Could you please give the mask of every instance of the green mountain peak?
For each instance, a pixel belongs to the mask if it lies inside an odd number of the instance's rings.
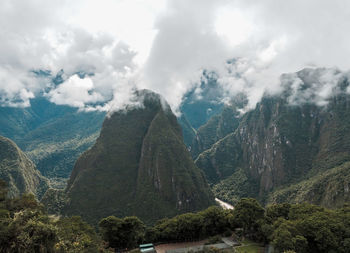
[[[104,121],[100,135],[93,147],[87,151],[77,160],[69,181],[66,191],[69,200],[64,210],[65,213],[82,215],[85,219],[93,223],[104,217],[111,215],[121,216],[136,215],[148,223],[153,222],[160,218],[169,217],[185,212],[203,209],[214,203],[213,197],[205,179],[200,170],[195,166],[187,149],[183,142],[182,132],[175,116],[166,102],[157,94],[147,90],[135,91],[134,102],[139,102],[127,107],[123,110],[118,111],[109,114]]]

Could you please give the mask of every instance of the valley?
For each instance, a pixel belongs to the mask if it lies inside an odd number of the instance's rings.
[[[245,228],[251,239],[259,242],[256,247],[260,248],[264,240],[283,248],[276,234],[271,237],[267,228],[281,229],[276,222],[268,219],[270,212],[277,212],[285,218],[284,208],[293,206],[303,209],[305,203],[315,204],[306,208],[337,213],[349,203],[350,172],[350,96],[346,91],[350,84],[345,76],[335,86],[340,90],[331,97],[325,107],[310,103],[291,104],[290,82],[285,83],[285,92],[275,96],[266,95],[252,110],[242,113],[245,104],[243,96],[237,96],[228,104],[215,105],[216,110],[211,110],[212,104],[204,101],[212,99],[210,92],[199,99],[190,95],[184,102],[182,114],[176,118],[169,106],[160,95],[148,90],[136,90],[133,96],[133,102],[123,110],[112,112],[80,112],[68,107],[57,106],[41,100],[49,109],[40,113],[35,106],[38,101],[33,101],[33,108],[19,109],[5,108],[0,115],[6,123],[1,127],[2,134],[10,136],[24,147],[22,152],[11,139],[1,136],[1,179],[8,183],[8,196],[15,199],[26,193],[34,194],[40,200],[49,214],[67,217],[79,216],[94,227],[100,229],[104,240],[110,240],[105,233],[116,224],[134,224],[136,230],[154,226],[161,234],[152,234],[151,240],[168,241],[184,241],[188,235],[194,240],[225,233],[232,234],[231,228],[241,228],[245,223],[239,223],[237,213],[242,208],[254,209],[265,224],[262,232],[257,218],[251,221],[255,228]],[[217,219],[224,214],[226,225],[197,238],[193,237],[194,231],[172,237],[167,229],[186,220],[194,227],[204,222],[197,214]],[[296,73],[305,85],[303,92],[309,88],[310,77],[317,83],[323,70],[306,69]],[[14,114],[29,117],[16,126],[9,118]],[[205,84],[215,88],[215,79]],[[243,244],[242,249],[255,244]],[[193,113],[197,115],[195,119],[190,118]],[[288,209],[289,215],[295,215]]]

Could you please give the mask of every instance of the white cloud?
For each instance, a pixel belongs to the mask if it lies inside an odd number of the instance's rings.
[[[46,87],[46,80],[42,78],[34,78],[34,73],[29,73],[25,71],[21,71],[17,69],[14,69],[10,66],[0,66],[0,85],[0,103],[6,106],[21,107],[25,107],[30,105],[29,100],[34,97],[34,92],[38,92],[42,90]]]
[[[69,79],[61,86],[52,91],[49,96],[54,102],[92,109],[94,101],[99,102],[98,109],[111,107],[110,100],[114,98],[114,105],[127,103],[130,92],[134,87],[151,89],[162,94],[175,110],[178,106],[184,93],[194,86],[200,79],[201,69],[215,70],[218,74],[220,85],[228,97],[243,92],[249,97],[248,108],[252,108],[265,92],[276,93],[282,91],[279,78],[282,73],[294,72],[309,66],[349,69],[350,37],[346,32],[350,24],[350,2],[346,0],[292,0],[281,1],[271,0],[254,1],[250,0],[167,0],[100,0],[79,0],[75,1],[59,0],[46,1],[42,0],[3,0],[0,9],[0,92],[2,105],[25,106],[29,104],[29,99],[52,85],[45,79],[39,79],[30,71],[39,69],[50,70],[54,74],[63,69]],[[319,83],[323,88],[313,90],[320,93],[319,98],[325,98],[330,91],[329,86],[323,86]],[[74,74],[79,71],[94,74],[79,81]],[[93,84],[89,89],[87,84],[80,86],[72,83],[89,81]],[[67,89],[74,89],[79,96],[70,96]],[[236,59],[235,63],[227,65],[227,59]]]
[[[103,96],[95,91],[94,90],[94,86],[93,82],[90,77],[81,78],[77,75],[73,75],[67,80],[61,84],[56,88],[51,90],[47,95],[51,101],[57,104],[61,104],[70,105],[70,106],[84,108],[85,104],[94,103],[99,102],[104,100]]]
[[[288,102],[292,105],[298,105],[302,104],[309,103],[315,104],[319,106],[323,106],[327,105],[330,97],[337,95],[341,92],[341,88],[339,84],[349,75],[349,71],[347,74],[336,69],[318,68],[320,69],[305,69],[296,73],[286,74],[281,77],[281,82],[284,87],[287,94],[287,98]]]

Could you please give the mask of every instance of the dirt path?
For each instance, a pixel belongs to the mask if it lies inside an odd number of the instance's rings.
[[[207,240],[201,240],[203,241],[190,242],[176,243],[162,244],[155,246],[157,253],[165,253],[166,251],[167,250],[181,248],[185,248],[195,246],[204,245]]]

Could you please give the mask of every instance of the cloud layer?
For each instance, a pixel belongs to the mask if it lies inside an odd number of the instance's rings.
[[[350,2],[346,0],[311,0],[307,1],[297,0],[278,1],[274,0],[255,1],[251,0],[192,0],[147,1],[103,0],[97,6],[94,0],[80,1],[53,0],[49,2],[42,0],[4,0],[0,8],[0,103],[4,106],[28,106],[31,98],[43,94],[56,104],[65,104],[85,109],[116,109],[128,103],[133,88],[147,88],[161,93],[175,111],[178,107],[185,93],[198,85],[203,70],[215,71],[218,76],[218,83],[228,98],[243,93],[248,97],[248,108],[253,108],[265,92],[274,94],[282,91],[283,85],[280,81],[280,74],[298,71],[306,67],[324,67],[348,70],[350,65],[350,36],[346,33],[350,25]],[[338,71],[330,70],[321,81],[315,82],[311,91],[318,94],[316,103],[322,104],[330,94],[338,76]],[[48,76],[38,75],[33,70],[46,70],[54,77],[62,68],[65,72],[63,83],[54,85]],[[296,91],[301,84],[296,78],[293,86]]]

